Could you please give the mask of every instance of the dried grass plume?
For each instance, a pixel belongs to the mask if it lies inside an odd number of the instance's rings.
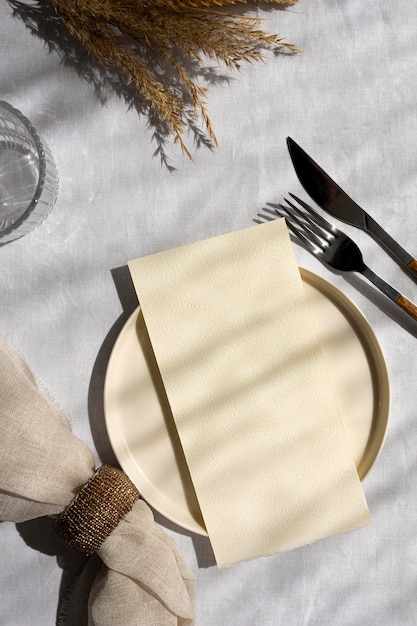
[[[239,69],[242,62],[254,62],[263,59],[265,49],[293,52],[297,49],[278,36],[264,31],[260,20],[231,12],[234,4],[245,4],[246,0],[70,0],[49,0],[70,33],[78,38],[87,51],[112,70],[117,70],[134,90],[148,101],[152,114],[166,126],[169,133],[187,155],[191,156],[183,138],[191,119],[193,123],[202,123],[204,131],[212,145],[218,144],[207,109],[208,89],[197,82],[193,68],[202,66],[209,61],[233,70]],[[298,0],[263,0],[262,4],[293,5]]]

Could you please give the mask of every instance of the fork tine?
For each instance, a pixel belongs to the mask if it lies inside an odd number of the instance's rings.
[[[288,217],[281,215],[286,221],[288,228],[292,231],[294,235],[302,241],[308,250],[314,254],[317,252],[318,246],[314,244],[311,240],[306,237],[303,232],[292,223]],[[277,212],[279,214],[278,209]]]
[[[284,213],[288,225],[292,223],[293,227],[291,230],[296,234],[303,233],[306,238],[312,243],[315,248],[323,249],[323,247],[331,238],[328,233],[315,223],[309,215],[302,211],[287,199],[285,200],[289,206],[287,206],[280,204],[279,206]]]
[[[323,218],[311,208],[305,202],[300,201],[301,206],[306,209],[303,211],[286,198],[285,200],[294,212],[299,216],[302,221],[308,225],[309,230],[313,231],[320,239],[329,242],[334,238],[335,228]],[[293,197],[298,201],[297,197],[290,194]]]
[[[291,209],[291,211],[289,211],[288,207],[284,207],[288,214],[292,216],[294,220],[298,222],[299,225],[311,232],[318,238],[318,243],[321,243],[323,240],[328,241],[329,235],[327,231],[325,230],[313,220],[311,216],[304,211],[301,211],[300,208],[295,205],[289,200],[285,198],[286,202]]]
[[[333,234],[336,230],[334,226],[318,213],[309,205],[304,201],[296,196],[296,195],[289,192],[289,195],[305,209],[314,219],[316,223],[317,223],[324,229]]]
[[[315,233],[291,211],[290,212],[286,206],[280,204],[275,207],[275,211],[278,216],[284,218],[288,227],[297,238],[301,240],[308,249],[308,250],[314,254],[323,247],[323,240],[318,237]]]

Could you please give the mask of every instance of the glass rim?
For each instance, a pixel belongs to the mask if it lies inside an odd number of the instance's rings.
[[[0,100],[0,108],[5,109],[14,116],[25,126],[34,142],[39,159],[39,175],[35,191],[32,198],[23,214],[14,222],[6,228],[0,232],[0,245],[3,238],[8,236],[18,229],[27,219],[37,206],[43,190],[46,176],[46,164],[45,145],[35,128],[30,121],[22,112],[11,105],[7,101]]]

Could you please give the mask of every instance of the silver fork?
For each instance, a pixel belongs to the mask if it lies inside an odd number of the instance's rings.
[[[300,239],[308,250],[326,265],[343,272],[357,272],[363,275],[391,300],[415,320],[417,321],[417,306],[370,269],[364,262],[361,251],[355,242],[348,236],[326,220],[310,206],[293,194],[288,194],[301,206],[297,206],[289,200],[285,199],[286,204],[274,205],[274,210],[280,217],[284,217],[290,230]]]

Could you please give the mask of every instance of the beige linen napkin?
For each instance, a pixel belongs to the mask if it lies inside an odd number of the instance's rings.
[[[94,458],[88,447],[71,432],[67,421],[39,388],[29,368],[15,351],[0,344],[0,521],[20,522],[42,516],[59,514],[70,505],[74,497],[94,473]],[[143,501],[138,500],[96,551],[104,565],[91,590],[89,604],[89,623],[93,626],[125,626],[130,625],[191,626],[194,622],[194,579],[171,538],[155,525],[151,511]]]
[[[369,513],[321,351],[284,220],[270,222],[131,261],[129,266],[208,533],[219,567],[287,549],[360,527],[369,521]]]

